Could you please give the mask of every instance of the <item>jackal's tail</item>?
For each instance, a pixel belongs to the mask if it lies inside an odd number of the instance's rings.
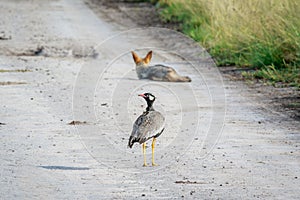
[[[191,78],[187,76],[179,76],[178,78],[178,82],[191,82]]]

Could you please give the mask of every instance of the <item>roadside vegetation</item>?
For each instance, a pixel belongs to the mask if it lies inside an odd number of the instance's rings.
[[[213,0],[209,1],[205,0],[155,0],[156,4],[160,9],[160,16],[166,22],[177,22],[181,25],[180,29],[202,45],[208,50],[215,60],[218,66],[226,66],[231,65],[254,69],[243,73],[243,76],[249,79],[262,79],[274,83],[282,83],[287,86],[294,86],[300,89],[300,73],[299,69],[300,63],[300,4],[298,0],[251,0],[247,1],[241,0],[229,0],[225,1]]]

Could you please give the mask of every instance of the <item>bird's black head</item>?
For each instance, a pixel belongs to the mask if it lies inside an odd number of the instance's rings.
[[[155,96],[153,94],[149,93],[143,93],[145,94],[141,94],[137,95],[142,97],[147,101],[152,101],[152,103],[155,99]]]
[[[154,101],[155,101],[155,97],[156,98],[153,94],[149,93],[146,93],[142,94],[138,94],[140,95],[137,95],[142,97],[146,100],[148,107],[147,105],[146,111],[153,110],[154,110],[152,106]]]

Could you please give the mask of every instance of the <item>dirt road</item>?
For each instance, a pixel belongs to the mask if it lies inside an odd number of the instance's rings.
[[[300,183],[299,123],[290,119],[284,115],[270,110],[256,95],[249,92],[247,87],[223,78],[215,67],[210,57],[205,51],[183,36],[167,29],[151,28],[134,28],[135,24],[124,18],[122,22],[111,20],[101,8],[91,10],[90,6],[80,0],[5,1],[0,0],[0,84],[1,98],[0,139],[1,167],[0,176],[1,186],[0,193],[1,199],[257,199],[298,199],[300,195],[299,187]],[[127,148],[127,140],[130,134],[132,123],[145,107],[144,102],[136,95],[145,91],[150,91],[158,97],[154,107],[163,113],[167,118],[166,131],[157,141],[156,156],[157,167],[142,167],[141,146],[135,145],[133,149]],[[192,77],[192,83],[163,83],[137,79],[130,51],[135,50],[141,55],[146,54],[150,49],[154,51],[153,62],[171,65],[181,74]],[[150,163],[151,151],[148,147],[147,154]]]

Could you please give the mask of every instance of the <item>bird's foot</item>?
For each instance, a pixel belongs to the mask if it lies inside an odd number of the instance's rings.
[[[147,167],[148,166],[145,162],[143,165],[143,167]]]
[[[158,166],[158,164],[154,163],[152,163],[152,166]]]

